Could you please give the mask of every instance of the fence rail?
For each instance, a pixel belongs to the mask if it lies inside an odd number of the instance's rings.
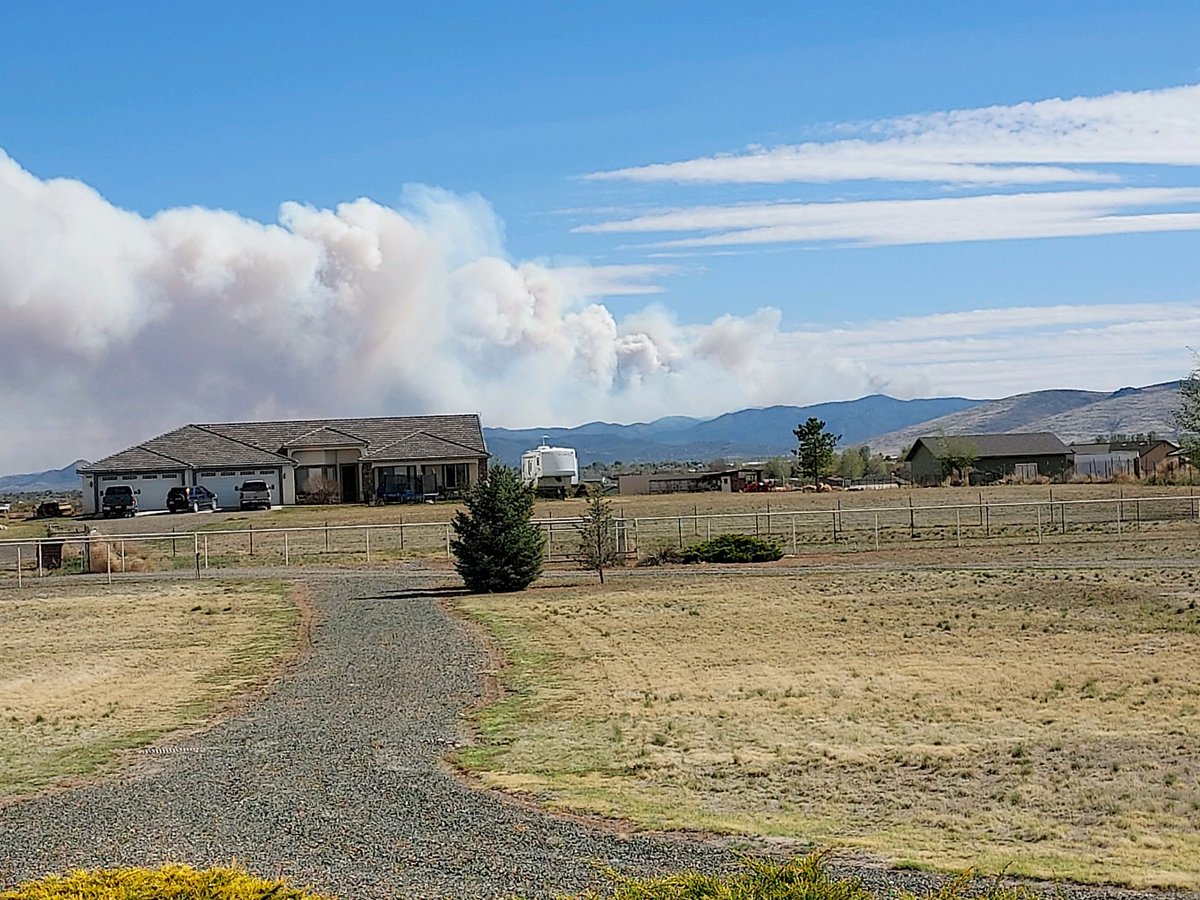
[[[992,540],[1110,540],[1199,520],[1200,494],[1071,500],[1056,499],[931,505],[895,505],[797,510],[761,510],[756,512],[620,517],[614,518],[614,539],[618,552],[628,559],[671,545],[681,547],[726,532],[754,534],[774,541],[794,557],[807,553],[852,552],[918,543],[949,546]],[[42,577],[54,572],[104,574],[108,580],[137,572],[176,572],[198,578],[213,570],[244,566],[310,566],[377,565],[417,559],[443,559],[451,557],[452,528],[449,522],[222,529],[186,532],[124,534],[64,533],[41,538],[0,540],[0,582]],[[575,558],[580,518],[559,518],[534,521],[546,535],[549,561],[568,562]]]

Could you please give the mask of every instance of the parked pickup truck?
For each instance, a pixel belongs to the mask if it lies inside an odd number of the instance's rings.
[[[256,508],[270,509],[272,505],[271,486],[262,480],[251,480],[245,482],[237,488],[239,495],[239,506],[241,510]]]
[[[103,518],[114,516],[134,516],[138,509],[137,492],[128,485],[113,485],[105,488],[101,501],[101,513]]]

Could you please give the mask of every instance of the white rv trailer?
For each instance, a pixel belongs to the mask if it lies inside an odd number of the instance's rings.
[[[539,496],[552,496],[564,499],[577,488],[579,482],[576,452],[573,448],[552,447],[547,444],[547,438],[543,436],[541,445],[524,453],[521,458],[521,472],[524,483],[532,485]]]

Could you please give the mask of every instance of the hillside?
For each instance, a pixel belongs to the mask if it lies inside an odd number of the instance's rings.
[[[60,469],[48,470],[40,472],[0,476],[0,494],[49,494],[80,489],[80,480],[76,472],[77,467],[87,465],[89,461],[80,459]]]
[[[869,442],[873,449],[890,454],[901,454],[920,436],[1014,432],[1052,432],[1065,442],[1093,440],[1096,436],[1117,433],[1152,433],[1172,439],[1177,431],[1172,417],[1179,401],[1179,382],[1171,382],[1140,388],[1125,388],[1112,393],[1065,390],[1039,391],[982,403],[973,407],[873,437]]]

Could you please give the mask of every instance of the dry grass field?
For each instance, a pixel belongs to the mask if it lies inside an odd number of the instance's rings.
[[[647,828],[700,828],[862,848],[900,864],[1144,885],[1200,886],[1200,610],[1200,574],[1193,570],[1075,568],[1054,570],[819,572],[726,577],[662,569],[659,576],[620,579],[606,587],[541,588],[519,595],[464,598],[460,609],[488,626],[507,655],[502,699],[480,712],[481,745],[463,752],[461,762],[490,786],[530,793],[553,806],[628,818]]]
[[[0,596],[0,801],[109,767],[120,752],[146,744],[168,732],[207,721],[225,702],[268,677],[278,659],[294,645],[299,612],[282,585],[262,583],[247,585],[206,583],[112,588],[92,587]]]

